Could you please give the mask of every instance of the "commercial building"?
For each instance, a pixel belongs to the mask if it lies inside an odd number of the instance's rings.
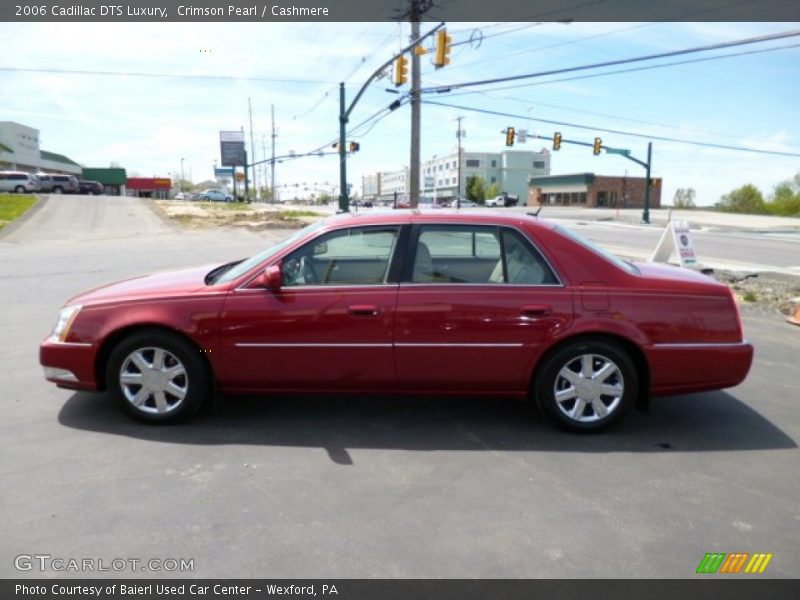
[[[111,167],[109,168],[83,168],[81,178],[85,180],[96,181],[102,184],[106,195],[126,195],[127,174],[125,169],[120,167]]]
[[[530,177],[527,197],[529,206],[572,206],[588,207],[643,208],[645,203],[646,177],[613,176],[604,176],[591,173]],[[650,208],[659,208],[661,204],[662,179],[653,177],[650,198]]]
[[[170,193],[172,186],[172,182],[170,178],[159,178],[155,177],[151,178],[133,177],[127,179],[126,186],[126,194],[132,196],[143,198],[150,198],[167,199],[170,197]]]
[[[504,151],[495,153],[483,152],[468,152],[462,149],[459,187],[459,155],[457,150],[447,155],[434,157],[421,164],[421,195],[444,199],[455,197],[460,189],[462,195],[466,195],[467,183],[471,177],[480,177],[489,185],[496,184],[498,191],[503,192],[523,198],[527,197],[528,183],[530,177],[548,175],[550,171],[550,153],[546,148],[538,152],[530,151]],[[362,194],[365,199],[384,201],[391,200],[395,194],[404,195],[409,193],[409,168],[399,170],[373,173],[362,177]]]
[[[64,174],[80,176],[82,167],[77,163],[64,155],[39,149],[39,143],[40,135],[37,129],[10,121],[0,121],[0,170],[10,170],[25,171],[30,173],[43,172]]]
[[[459,163],[457,151],[445,156],[432,158],[421,165],[422,193],[437,198],[451,198],[456,196],[459,189],[462,195],[466,195],[467,183],[471,177],[481,177],[488,185],[497,184],[499,191],[523,198],[527,196],[528,182],[531,177],[548,175],[550,171],[550,152],[543,148],[540,152],[528,151],[513,151],[509,150],[495,153],[462,151],[461,156],[460,183],[459,187]]]

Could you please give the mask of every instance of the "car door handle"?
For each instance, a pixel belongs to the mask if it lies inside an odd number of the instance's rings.
[[[348,312],[352,315],[357,316],[377,316],[380,314],[380,310],[378,306],[372,305],[352,305],[348,308]]]
[[[534,318],[549,315],[552,311],[551,306],[542,304],[533,304],[531,305],[526,305],[521,307],[521,311],[523,316],[529,318]]]

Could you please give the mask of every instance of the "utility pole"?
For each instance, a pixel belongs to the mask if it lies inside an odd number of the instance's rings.
[[[274,104],[271,104],[271,116],[272,124],[271,139],[272,143],[271,178],[270,184],[272,189],[271,198],[271,202],[275,203],[277,199],[276,183],[275,182],[275,140],[277,136],[275,126],[275,119]]]
[[[461,207],[461,185],[462,163],[462,138],[465,133],[461,128],[461,123],[464,117],[459,115],[456,119],[458,123],[457,137],[458,141],[457,173],[456,205],[457,209]]]
[[[248,158],[246,150],[246,146],[244,146],[244,163],[243,167],[244,181],[244,197],[246,202],[248,200],[249,190],[248,164]],[[240,128],[242,134],[243,146],[244,144],[244,128],[242,125]]]
[[[412,80],[410,92],[411,116],[411,136],[409,181],[410,189],[410,208],[418,208],[419,200],[420,178],[420,128],[421,114],[420,91],[421,84],[420,57],[412,48],[411,56],[412,74]],[[420,33],[420,20],[421,14],[420,0],[411,0],[410,20],[411,24],[411,40],[418,40]]]
[[[252,115],[252,106],[250,97],[248,97],[249,121],[250,129],[251,151],[251,162],[253,163],[257,162],[256,157],[254,142],[253,122]],[[254,191],[254,199],[257,199],[258,193],[258,189],[256,171],[256,167],[252,166],[253,183]]]
[[[345,150],[346,126],[348,118],[345,101],[345,86],[344,82],[340,82],[340,114],[339,118],[340,126],[338,148],[338,152],[340,163],[340,179],[339,212],[349,212],[349,201],[347,192],[346,169],[346,148]]]
[[[179,191],[184,191],[182,188],[183,188],[185,179],[184,176],[184,162],[185,158],[183,156],[181,159],[181,180],[179,188],[181,188]]]
[[[265,162],[262,165],[262,178],[264,182],[264,188],[267,184],[267,166]],[[266,135],[262,133],[262,155],[265,159],[267,155],[266,150]],[[266,199],[262,197],[262,202],[266,202]]]
[[[650,208],[651,186],[651,174],[652,152],[652,142],[648,142],[648,148],[646,168],[646,181],[644,210],[642,216],[642,222],[646,224],[650,224]]]

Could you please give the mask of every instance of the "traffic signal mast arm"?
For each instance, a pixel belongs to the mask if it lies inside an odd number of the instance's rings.
[[[444,27],[445,23],[441,22],[435,27],[412,42],[380,66],[367,80],[362,86],[347,109],[344,112],[342,116],[346,122],[355,106],[369,85],[373,82],[376,77],[395,62],[395,60],[419,45],[423,41]]]

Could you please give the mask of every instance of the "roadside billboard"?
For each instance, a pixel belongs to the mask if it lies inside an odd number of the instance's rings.
[[[220,131],[220,143],[221,165],[229,167],[246,166],[246,158],[244,132],[240,131]]]

